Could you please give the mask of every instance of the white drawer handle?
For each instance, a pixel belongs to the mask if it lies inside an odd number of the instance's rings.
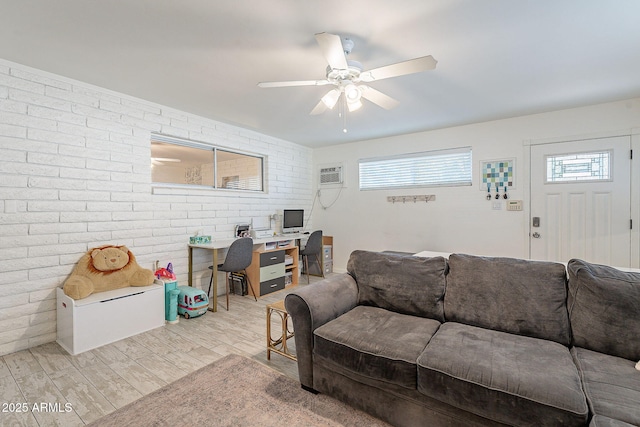
[[[277,260],[277,257],[272,257],[269,259],[273,260]]]
[[[277,287],[277,284],[272,284],[274,285],[270,285],[271,288]]]

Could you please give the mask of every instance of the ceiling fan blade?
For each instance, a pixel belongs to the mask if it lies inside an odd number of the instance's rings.
[[[295,81],[291,81],[269,82],[259,82],[258,86],[262,88],[282,87],[303,86],[319,86],[326,85],[330,83],[328,80],[324,79],[325,80],[317,80]]]
[[[327,33],[317,33],[315,36],[318,43],[329,65],[333,69],[337,69],[344,70],[349,69],[341,40],[339,36]]]
[[[435,69],[437,62],[431,55],[423,57],[417,58],[410,60],[373,69],[360,73],[360,81],[368,82],[420,72]]]
[[[359,88],[361,89],[362,97],[387,110],[391,109],[397,106],[400,102],[377,90],[365,85],[360,85]]]

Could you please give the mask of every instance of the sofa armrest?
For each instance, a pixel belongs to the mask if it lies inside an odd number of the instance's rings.
[[[350,275],[345,273],[332,276],[314,284],[296,289],[285,297],[285,306],[293,321],[294,335],[300,383],[304,388],[313,389],[313,333],[315,329],[349,311],[357,305],[358,289],[356,282]]]

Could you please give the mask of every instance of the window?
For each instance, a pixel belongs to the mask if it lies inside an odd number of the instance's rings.
[[[470,146],[461,148],[406,154],[397,156],[363,159],[359,160],[359,178],[360,190],[367,190],[432,186],[455,186],[472,184],[472,151]]]
[[[264,158],[260,156],[236,152],[190,141],[156,135],[152,137],[151,148],[152,183],[194,185],[225,189],[252,191],[264,191],[263,176]]]
[[[545,183],[563,183],[581,181],[611,181],[611,157],[612,153],[609,149],[608,151],[590,152],[567,154],[545,156],[546,172]]]
[[[222,150],[216,150],[217,179],[218,187],[243,190],[262,190],[262,184],[263,166],[261,157],[243,154]]]
[[[155,141],[151,141],[151,150],[152,182],[157,183],[189,184],[196,185],[214,186],[213,169],[214,152],[211,147],[190,146],[174,143]]]

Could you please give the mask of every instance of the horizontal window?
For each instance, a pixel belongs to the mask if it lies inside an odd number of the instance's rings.
[[[363,159],[359,160],[359,180],[360,190],[390,189],[397,188],[438,186],[456,186],[472,184],[472,152],[471,147],[460,148],[407,154],[398,156]]]
[[[608,151],[588,152],[546,156],[545,160],[546,166],[546,177],[545,182],[550,183],[563,183],[581,181],[611,181],[611,157],[612,153],[609,149]]]
[[[152,183],[195,185],[224,189],[255,191],[263,191],[264,185],[264,157],[236,152],[190,141],[160,136],[153,136],[151,144]]]

